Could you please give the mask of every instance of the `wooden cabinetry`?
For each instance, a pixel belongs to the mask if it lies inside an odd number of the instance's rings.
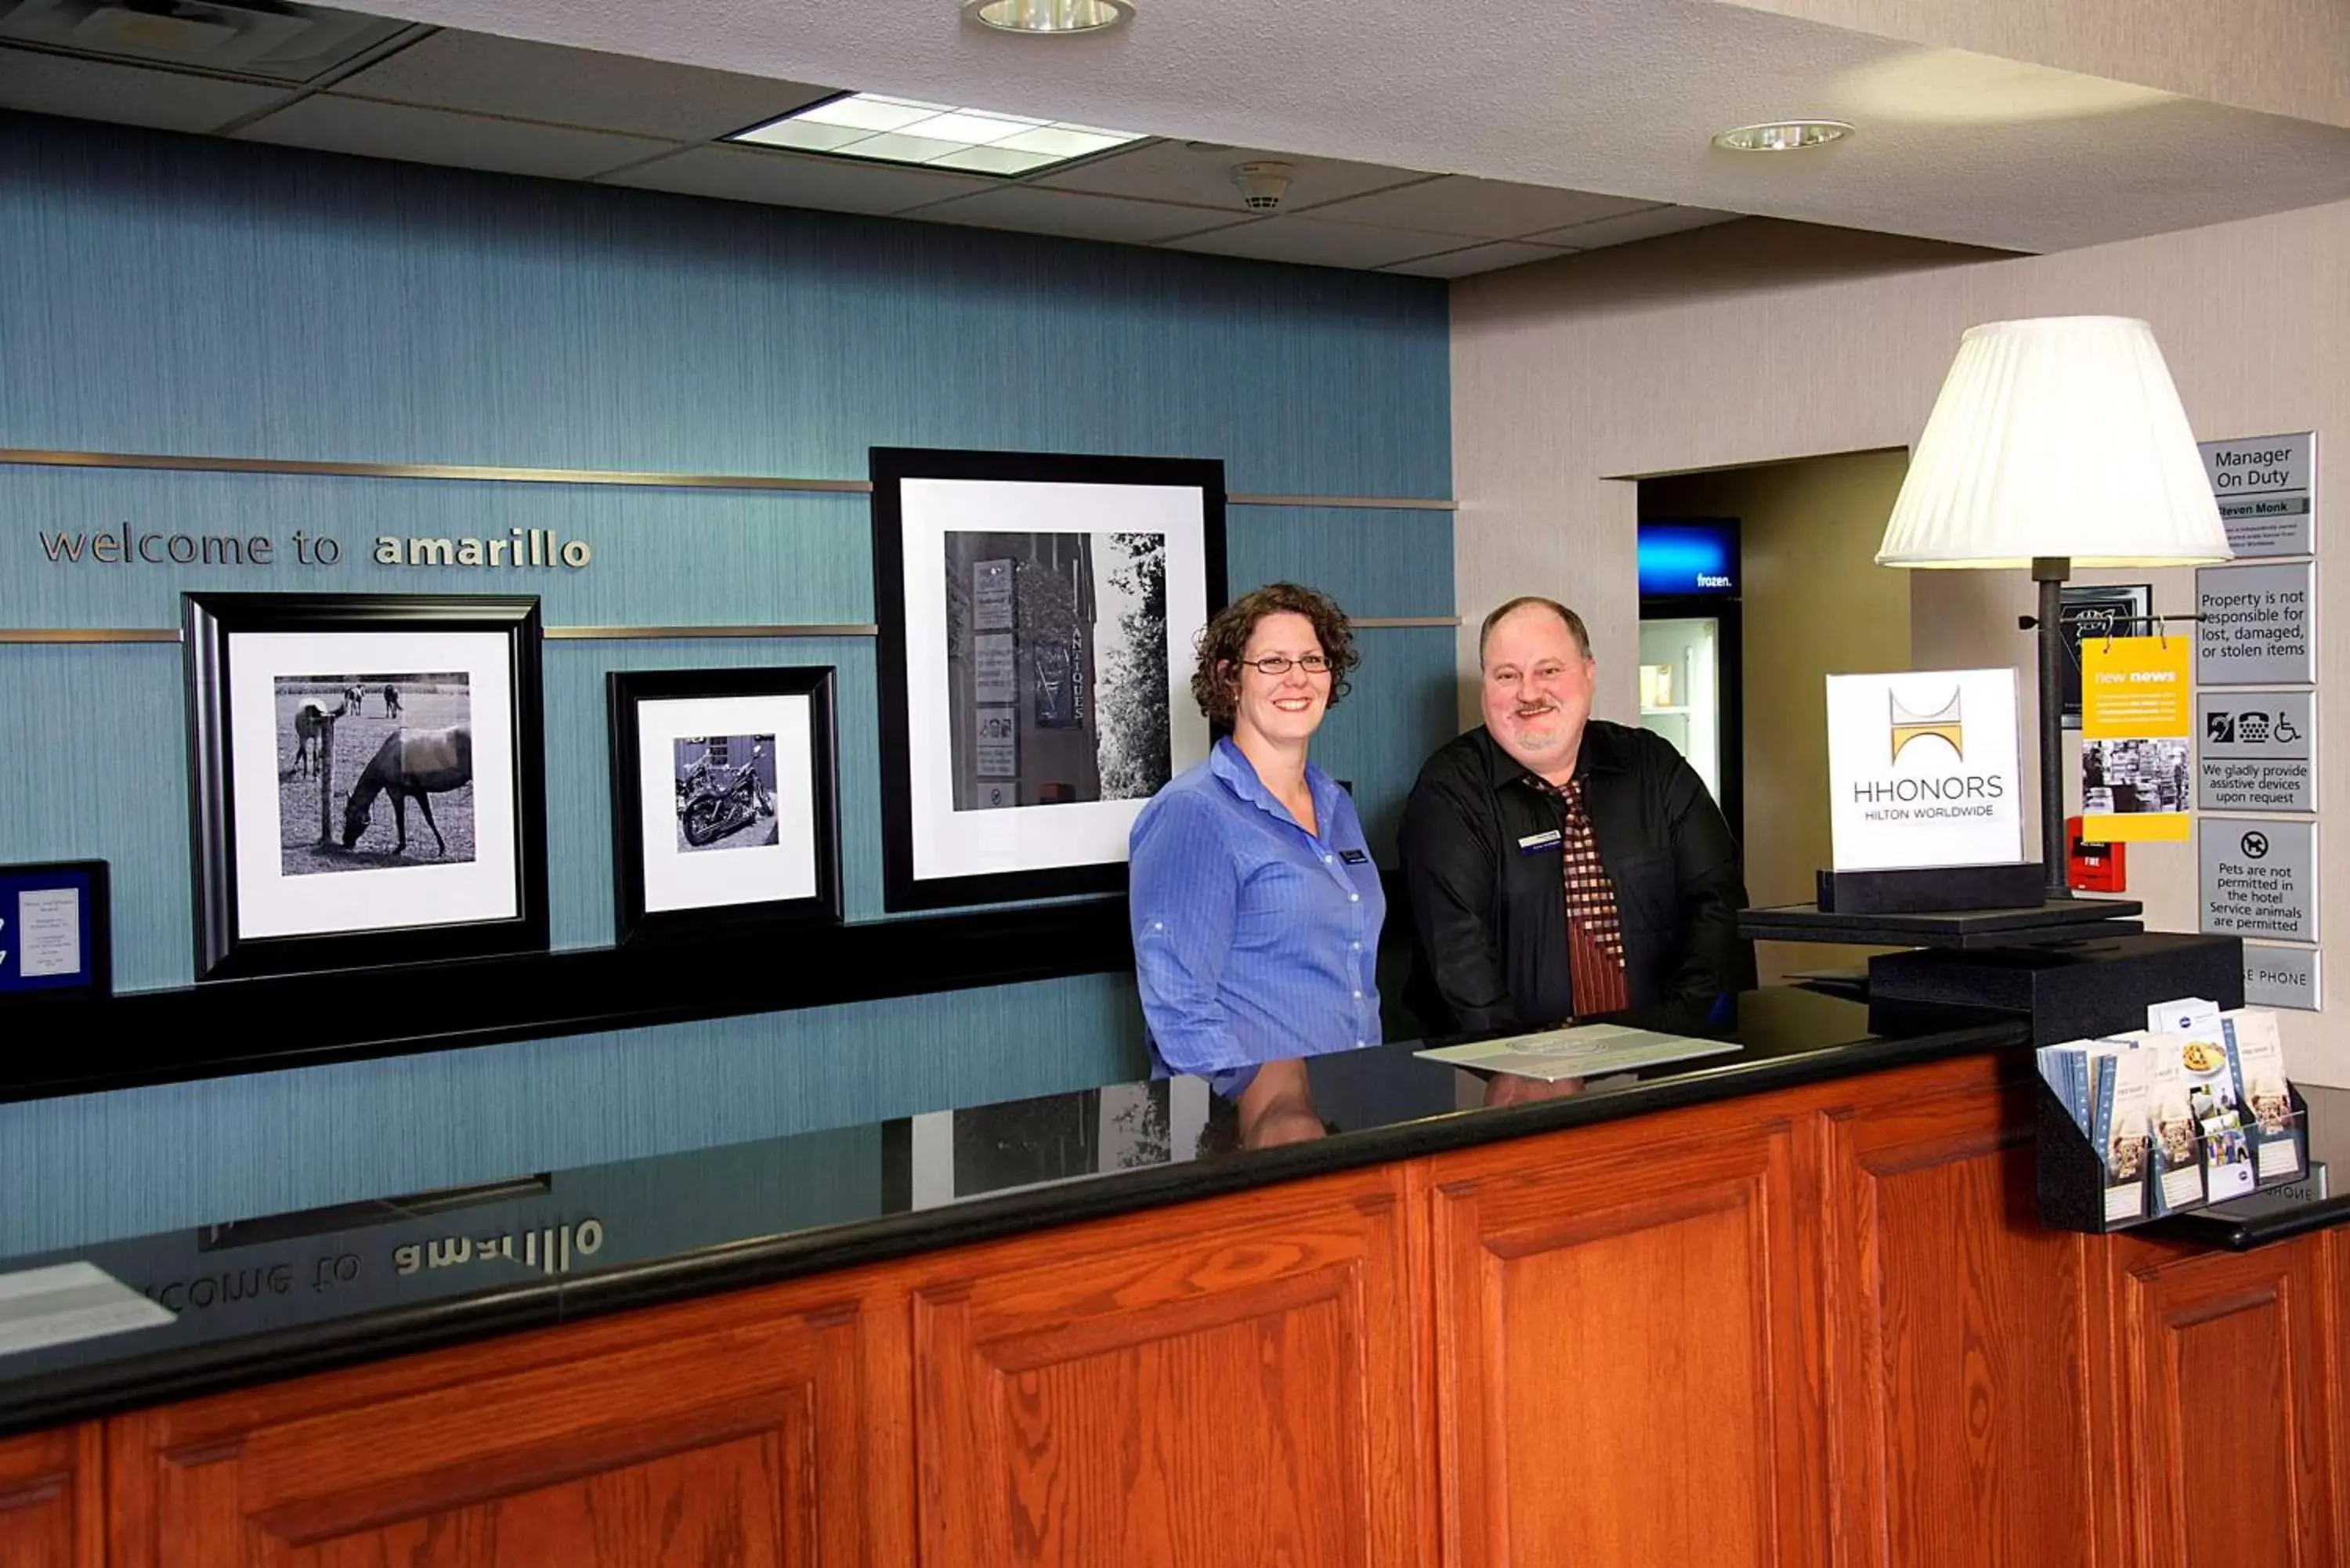
[[[2338,1309],[2328,1298],[2328,1239],[2318,1236],[2237,1254],[2209,1254],[2124,1237],[2113,1240],[2112,1262],[2119,1330],[2119,1431],[2123,1437],[2134,1561],[2145,1568],[2329,1568],[2339,1563],[2334,1424],[2340,1416]]]
[[[2095,1530],[2107,1473],[2106,1396],[2093,1367],[2097,1284],[2091,1263],[2097,1239],[2040,1228],[2033,1213],[2033,1163],[2028,1104],[2001,1084],[1994,1063],[1980,1060],[1868,1081],[1825,1118],[1829,1325],[1836,1345],[1830,1376],[1831,1470],[1837,1479],[1838,1561],[1871,1568],[1932,1568],[1940,1564],[2082,1565],[2108,1562]]]
[[[630,1568],[667,1563],[766,1566],[903,1563],[901,1426],[889,1418],[889,1333],[836,1284],[829,1289],[762,1292],[405,1360],[124,1417],[112,1425],[114,1563],[140,1568],[247,1568],[400,1563],[403,1568]]]
[[[99,1427],[92,1424],[0,1441],[0,1563],[9,1568],[98,1568],[105,1560],[102,1444]]]
[[[1813,1564],[1823,1558],[1814,1232],[1798,1220],[1807,1182],[1802,1143],[1791,1123],[1735,1106],[1659,1122],[1632,1122],[1523,1145],[1496,1145],[1433,1161],[1431,1250],[1446,1563],[1485,1568],[1512,1564]]]
[[[1401,1166],[962,1252],[924,1270],[912,1293],[919,1533],[926,1565],[1399,1565],[1421,1563],[1427,1467],[1418,1447],[1412,1371],[1418,1314],[1408,1286],[1404,1169]]]
[[[1613,1564],[2331,1568],[2350,1555],[2350,1232],[2230,1255],[2043,1230],[2034,1220],[2022,1064],[1981,1058],[1902,1070],[1381,1166],[337,1373],[0,1443],[0,1563],[8,1568],[359,1568],[921,1563],[930,1568]]]

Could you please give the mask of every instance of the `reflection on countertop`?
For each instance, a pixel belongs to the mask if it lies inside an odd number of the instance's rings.
[[[1483,1078],[1413,1054],[1424,1042],[1314,1058],[1306,1067],[1324,1137],[1278,1148],[1247,1150],[1235,1110],[1196,1078],[1147,1081],[549,1173],[437,1193],[407,1195],[2,1261],[0,1275],[73,1260],[90,1262],[175,1313],[171,1324],[0,1355],[0,1431],[21,1429],[602,1312],[735,1288],[1334,1170],[2024,1042],[2022,1023],[2004,1014],[1950,1009],[1892,1010],[1797,987],[1738,995],[1715,1023],[1688,1012],[1627,1015],[1626,1022],[1735,1043],[1728,1054],[1556,1086]]]

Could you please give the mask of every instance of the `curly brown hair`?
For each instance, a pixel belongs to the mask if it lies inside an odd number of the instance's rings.
[[[1239,688],[1238,663],[1257,624],[1267,616],[1284,613],[1300,614],[1311,622],[1331,671],[1332,681],[1326,705],[1335,707],[1350,688],[1346,676],[1361,663],[1354,644],[1350,621],[1333,599],[1315,590],[1285,582],[1267,585],[1246,593],[1215,614],[1198,639],[1198,662],[1191,683],[1193,696],[1213,727],[1229,730],[1236,716]]]

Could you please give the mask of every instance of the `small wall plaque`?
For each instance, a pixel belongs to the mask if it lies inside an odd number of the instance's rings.
[[[106,995],[111,992],[110,915],[108,865],[102,861],[68,862],[0,866],[0,1004],[34,996],[69,994]]]

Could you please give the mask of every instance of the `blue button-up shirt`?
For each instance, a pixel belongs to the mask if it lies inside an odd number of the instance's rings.
[[[1221,1095],[1236,1095],[1264,1063],[1380,1044],[1375,954],[1386,908],[1381,883],[1351,799],[1325,772],[1309,763],[1305,771],[1320,832],[1310,835],[1261,782],[1244,754],[1228,739],[1218,741],[1208,761],[1171,781],[1143,810],[1130,833],[1130,914],[1142,1003],[1155,1062],[1161,1071],[1203,1075]]]

